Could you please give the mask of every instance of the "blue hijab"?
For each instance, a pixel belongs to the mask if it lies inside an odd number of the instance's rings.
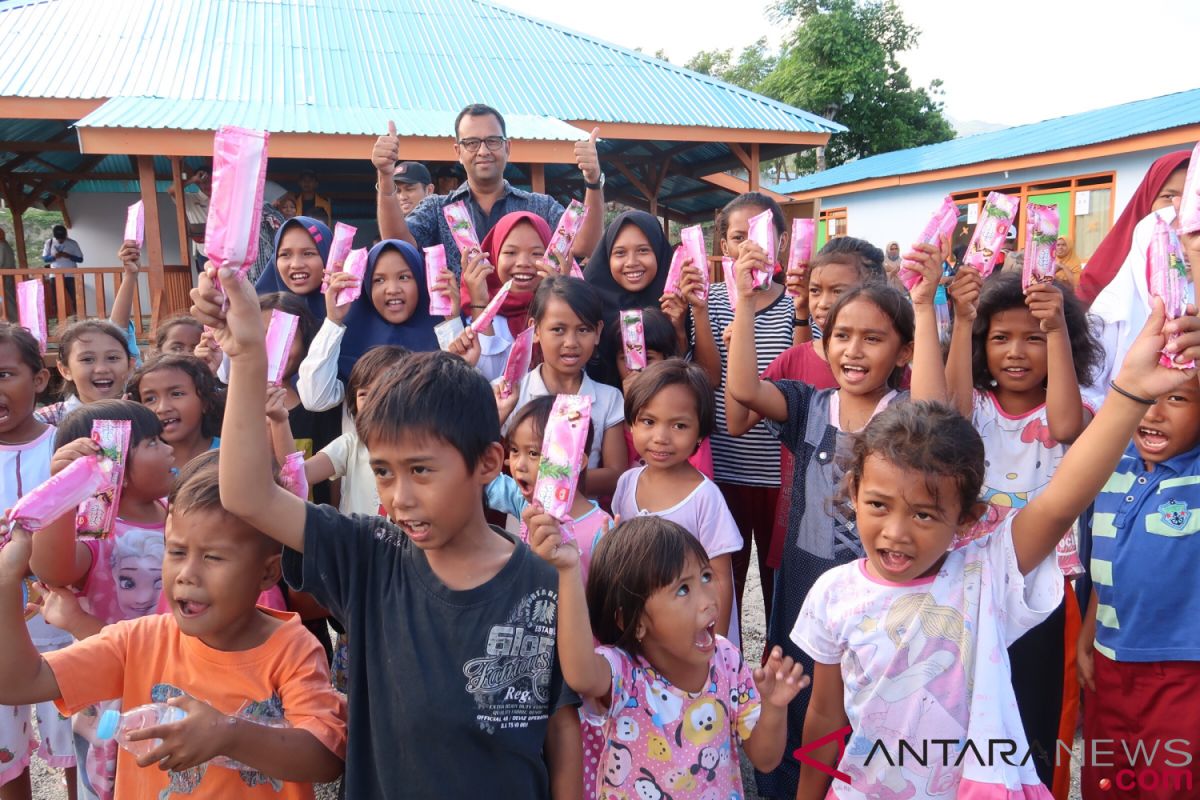
[[[294,294],[279,274],[276,258],[283,235],[290,227],[300,226],[311,236],[319,252],[323,266],[328,267],[327,263],[332,239],[332,233],[329,227],[314,218],[303,216],[299,216],[288,219],[280,226],[275,234],[273,255],[256,282],[255,288],[258,295],[279,292]],[[326,313],[325,296],[317,289],[307,295],[298,295],[306,304],[319,323],[325,319]]]
[[[402,240],[388,239],[374,246],[369,253],[360,296],[351,306],[344,321],[346,330],[342,340],[338,364],[339,377],[346,382],[355,363],[368,350],[379,345],[397,345],[414,352],[437,351],[439,346],[434,327],[443,320],[429,314],[429,294],[423,257],[415,247]],[[418,290],[417,307],[406,322],[399,324],[389,323],[380,315],[371,298],[371,289],[375,268],[381,254],[389,249],[397,250],[404,259],[412,272]]]

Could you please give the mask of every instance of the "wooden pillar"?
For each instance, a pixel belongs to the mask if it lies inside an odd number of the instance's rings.
[[[10,203],[14,233],[14,247],[18,266],[22,269],[28,269],[29,266],[26,249],[25,234],[23,222],[23,215],[24,209],[16,206]]]
[[[152,156],[137,156],[137,163],[141,196],[144,205],[145,223],[145,246],[144,253],[149,263],[148,280],[151,298],[151,336],[156,329],[162,312],[161,308],[165,293],[164,263],[161,232],[157,201],[156,183]],[[140,314],[140,307],[136,312]]]
[[[662,213],[663,229],[666,236],[670,239],[670,209],[664,205],[662,209]]]
[[[750,163],[748,167],[749,177],[748,175],[749,191],[756,192],[760,190],[760,146],[757,142],[750,145]]]
[[[545,193],[545,165],[541,163],[534,163],[530,165],[531,186],[533,193]]]
[[[178,230],[180,262],[183,266],[189,266],[191,262],[191,250],[184,198],[184,189],[182,179],[182,159],[178,157],[171,157],[172,182],[177,200],[174,204],[176,212],[175,217]]]

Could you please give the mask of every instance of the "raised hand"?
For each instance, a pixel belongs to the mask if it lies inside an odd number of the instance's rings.
[[[1050,282],[1036,283],[1025,290],[1025,302],[1031,313],[1039,321],[1041,330],[1046,333],[1062,330],[1066,327],[1063,305],[1063,298],[1061,290]]]
[[[810,684],[810,678],[804,674],[803,666],[789,657],[784,657],[781,647],[775,646],[771,651],[765,665],[753,670],[753,678],[763,704],[772,706],[779,709],[785,709],[794,697]]]
[[[599,182],[601,171],[597,147],[597,142],[599,134],[599,128],[595,126],[586,140],[576,142],[574,146],[575,157],[579,168],[584,178],[585,182],[594,184]]]
[[[679,287],[679,292],[691,307],[706,306],[707,300],[704,296],[705,283],[702,271],[707,269],[708,264],[696,265],[690,258],[685,260],[681,272]]]
[[[379,175],[382,183],[384,178],[389,181],[394,179],[395,165],[399,157],[399,140],[395,124],[392,120],[388,120],[388,133],[377,138],[372,150],[371,160]]]
[[[473,328],[468,325],[450,345],[446,351],[463,358],[472,368],[476,366],[481,356],[481,345],[477,335]]]
[[[741,243],[738,257],[734,265],[736,285],[739,298],[746,299],[752,301],[755,295],[754,270],[770,269],[770,264],[767,253],[755,242],[747,240]]]
[[[121,261],[123,269],[126,275],[135,275],[139,272],[140,250],[135,241],[127,240],[122,245],[118,252],[118,259]]]
[[[265,410],[268,420],[278,424],[288,423],[290,415],[286,405],[287,391],[285,387],[276,385],[268,386]]]
[[[1178,361],[1200,358],[1200,323],[1194,306],[1189,306],[1188,315],[1166,323],[1162,299],[1155,297],[1152,301],[1151,313],[1142,330],[1130,346],[1115,383],[1126,391],[1146,399],[1151,400],[1196,378],[1197,369],[1178,369],[1160,366],[1159,359],[1168,333],[1179,333],[1179,338],[1170,343]]]
[[[909,267],[921,274],[922,280],[910,290],[910,296],[914,306],[933,304],[936,291],[942,276],[942,267],[948,247],[948,239],[942,238],[940,246],[922,243],[913,245],[913,249],[904,255]]]
[[[215,375],[222,363],[222,353],[216,339],[214,332],[206,326],[202,332],[200,340],[193,352],[194,356],[202,361]]]
[[[65,444],[57,449],[54,453],[51,460],[51,474],[57,474],[78,458],[98,454],[101,450],[100,446],[95,441],[88,437],[81,437]]]
[[[976,318],[979,298],[982,287],[982,279],[978,271],[973,267],[962,267],[951,281],[947,291],[954,305],[955,319],[970,322]]]
[[[546,513],[540,504],[535,501],[528,504],[522,514],[522,519],[528,532],[528,541],[531,548],[537,555],[560,571],[578,567],[580,557],[578,546],[574,541],[564,543],[559,523],[553,517]]]
[[[190,291],[192,302],[191,313],[199,322],[212,328],[217,345],[233,359],[255,347],[265,349],[265,328],[254,288],[244,276],[232,269],[222,268],[219,273],[223,294],[215,288],[209,269],[201,274],[197,286]],[[223,298],[228,300],[228,309],[223,309]]]
[[[339,271],[337,272],[326,272],[326,278],[327,284],[325,296],[326,314],[329,320],[340,326],[344,325],[344,321],[354,301],[341,304],[337,302],[342,290],[361,285],[361,279],[348,272]]]
[[[500,421],[502,425],[514,411],[519,397],[519,386],[510,384],[502,377],[496,380],[492,385],[495,400]]]
[[[489,299],[489,295],[487,287],[487,278],[495,272],[495,267],[490,263],[488,255],[477,249],[473,248],[463,254],[462,281],[466,289],[471,304],[485,305]]]

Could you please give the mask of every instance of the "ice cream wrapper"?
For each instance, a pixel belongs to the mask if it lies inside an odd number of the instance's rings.
[[[532,498],[539,502],[548,514],[561,522],[570,522],[572,518],[570,514],[577,488],[578,478],[588,456],[584,446],[589,424],[592,399],[585,395],[557,395],[546,424],[542,447],[542,457]],[[564,540],[568,534],[564,528]]]
[[[931,217],[917,238],[916,244],[929,244],[937,246],[942,239],[952,237],[957,224],[958,214],[958,209],[951,197],[946,196],[938,209]],[[898,276],[907,290],[911,292],[921,281],[921,274],[912,261],[904,260],[898,272]]]
[[[1079,524],[1077,520],[1056,546],[1056,559],[1061,572],[1068,578],[1074,577],[1084,574],[1085,571],[1080,558],[1078,544],[1079,540],[1078,531]]]
[[[663,292],[664,296],[678,293],[682,274],[683,264],[686,259],[686,254],[685,249],[681,246],[674,249],[667,277],[664,286]]]
[[[988,196],[981,215],[963,258],[963,265],[975,268],[983,278],[987,278],[993,270],[998,260],[1009,231],[1014,223],[1021,199],[998,192],[991,192]]]
[[[571,262],[570,273],[571,277],[581,279],[579,280],[584,280],[584,273],[576,260],[572,257]]]
[[[124,235],[124,241],[133,241],[137,244],[138,248],[142,248],[144,241],[144,202],[140,200],[128,206]]]
[[[516,336],[510,349],[503,371],[503,383],[500,390],[500,399],[507,399],[516,389],[529,371],[532,363],[534,339],[534,326],[529,326]]]
[[[1179,210],[1179,230],[1184,233],[1190,233],[1200,230],[1200,141],[1193,150],[1189,163]]]
[[[361,282],[365,275],[368,262],[368,251],[365,247],[360,249],[351,250],[345,261],[342,271],[352,274],[360,281],[359,285],[341,289],[336,299],[337,305],[344,305],[352,302],[361,296],[362,289]]]
[[[220,289],[215,270],[232,268],[244,276],[255,263],[261,219],[267,159],[268,132],[223,125],[215,135],[211,194],[205,232],[205,253],[214,265],[214,279]]]
[[[731,310],[736,311],[738,299],[738,294],[736,282],[735,259],[728,257],[722,257],[722,266],[723,278],[726,289]]]
[[[1152,297],[1158,297],[1163,300],[1166,319],[1172,320],[1184,315],[1188,304],[1189,271],[1186,263],[1172,243],[1171,232],[1166,222],[1159,216],[1155,214],[1155,225],[1147,255],[1147,269],[1149,286]],[[1164,349],[1160,357],[1160,366],[1184,369],[1195,368],[1195,362],[1190,360],[1184,363],[1175,362],[1173,354]],[[1168,343],[1176,338],[1180,334],[1170,334]]]
[[[1054,249],[1059,233],[1059,215],[1057,207],[1026,203],[1026,236],[1022,275],[1022,285],[1025,289],[1036,283],[1051,282],[1054,278]]]
[[[268,384],[278,385],[283,383],[289,355],[298,325],[299,316],[273,308],[266,335],[266,348],[268,360]]]
[[[571,254],[575,238],[585,221],[588,213],[587,207],[577,200],[572,200],[564,212],[548,245],[544,256],[555,268],[560,275],[570,274]]]
[[[471,326],[476,333],[480,333],[489,327],[499,312],[512,287],[512,279],[503,284],[481,313],[472,321]]]
[[[647,357],[644,332],[643,312],[640,308],[621,311],[620,317],[621,333],[626,366],[630,371],[643,370],[647,365]]]
[[[453,342],[462,334],[465,329],[461,317],[455,316],[434,326],[434,331],[438,341],[440,350],[448,351]]]
[[[472,249],[480,250],[480,241],[469,209],[465,201],[459,201],[443,206],[443,215],[448,225],[453,239],[461,254],[465,254]]]
[[[297,450],[286,457],[280,469],[280,480],[283,487],[293,494],[302,499],[308,499],[309,487],[304,468],[305,453]]]
[[[38,279],[19,282],[17,286],[18,316],[19,324],[29,330],[33,337],[38,341],[40,352],[45,355],[48,339],[48,327],[46,317],[45,290],[43,281]]]
[[[765,250],[770,265],[774,265],[778,250],[778,238],[774,224],[773,212],[768,209],[748,220],[748,239],[754,242]],[[771,269],[755,269],[753,275],[754,286],[756,290],[765,288],[770,284]]]
[[[434,287],[440,278],[442,271],[448,267],[444,245],[439,244],[428,248],[424,248],[426,277],[426,284],[430,298],[429,313],[433,316],[449,316],[453,314],[453,305],[452,300],[448,294],[442,291],[435,290]]]
[[[131,422],[127,420],[93,420],[92,439],[99,445],[102,456],[110,461],[113,467],[108,471],[106,482],[94,493],[79,504],[76,517],[76,531],[79,536],[101,538],[107,537],[112,530],[119,505],[131,434]]]
[[[353,246],[353,241],[358,228],[339,222],[335,226],[326,265],[328,272],[338,272],[343,270]],[[327,292],[327,285],[323,283],[321,289],[322,294]]]
[[[13,506],[7,519],[32,532],[40,530],[64,515],[75,511],[79,505],[106,484],[113,467],[111,460],[99,455],[88,455],[74,460],[64,469],[24,495]]]
[[[816,221],[810,218],[794,218],[792,224],[787,271],[787,275],[802,274],[813,257],[816,233]],[[789,288],[787,295],[793,297],[798,296]]]
[[[702,301],[706,300],[709,282],[708,256],[702,226],[696,225],[683,228],[680,233],[681,239],[681,245],[685,252],[686,258],[691,260],[693,265],[699,270],[704,282],[704,288],[697,299]]]

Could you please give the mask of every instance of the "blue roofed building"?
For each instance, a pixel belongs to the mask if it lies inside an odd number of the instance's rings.
[[[893,239],[905,246],[915,238],[945,196],[950,194],[959,204],[961,214],[956,243],[967,243],[987,192],[996,190],[1060,208],[1060,234],[1074,238],[1077,253],[1086,262],[1138,186],[1153,160],[1175,149],[1190,149],[1200,137],[1200,89],[1196,89],[857,160],[772,187],[797,201],[817,203],[822,235],[848,235],[864,238],[881,247]],[[1018,248],[1023,248],[1024,226],[1018,223],[1013,230]]]

